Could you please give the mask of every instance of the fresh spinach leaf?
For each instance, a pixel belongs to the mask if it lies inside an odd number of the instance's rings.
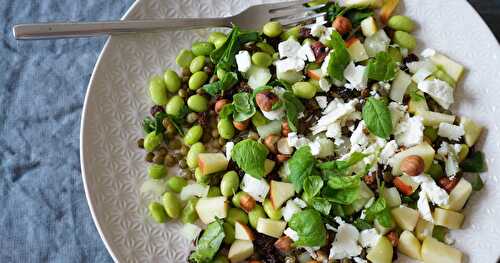
[[[228,119],[233,113],[235,109],[233,104],[226,104],[221,110],[219,113],[219,117],[222,119]]]
[[[390,136],[393,130],[391,115],[389,108],[381,101],[374,98],[370,97],[366,102],[362,110],[362,118],[369,131],[381,138],[386,139]]]
[[[382,226],[387,227],[391,227],[393,223],[392,215],[391,214],[388,206],[385,199],[381,196],[379,196],[375,202],[369,207],[367,208],[365,213],[366,217],[365,218],[368,222],[372,222],[376,219]]]
[[[236,73],[232,72],[226,72],[222,78],[222,79],[212,83],[206,84],[202,87],[202,89],[212,96],[215,96],[221,92],[227,90],[231,88],[236,84],[238,83],[238,76]]]
[[[473,174],[470,178],[470,182],[474,191],[480,191],[484,186],[483,180],[481,178],[479,174]]]
[[[252,97],[251,94],[242,92],[243,93],[238,93],[233,96],[233,103],[235,112],[234,113],[234,120],[240,122],[244,121],[250,118],[255,114],[256,110],[256,108]]]
[[[332,205],[327,199],[319,197],[315,197],[311,200],[310,204],[314,209],[318,211],[324,215],[329,215],[330,211],[331,211]]]
[[[235,56],[238,51],[239,47],[239,42],[238,40],[240,36],[241,32],[238,26],[234,26],[227,38],[226,42],[222,46],[215,50],[209,55],[213,63],[216,64],[218,69],[222,69],[226,71],[231,71],[231,68],[235,66],[236,62],[235,60]]]
[[[264,164],[268,153],[267,147],[260,143],[256,141],[250,139],[246,139],[237,143],[234,147],[231,153],[232,158],[241,169],[252,176],[258,178],[262,178],[265,174]]]
[[[394,79],[396,75],[398,68],[397,64],[387,52],[378,52],[375,58],[371,59],[368,64],[367,69],[368,78],[373,80],[382,81],[389,81]]]
[[[295,188],[296,192],[300,192],[303,188],[305,179],[309,176],[314,172],[315,166],[316,161],[314,157],[311,153],[309,146],[303,146],[297,150],[289,160],[288,165],[290,169],[290,174],[288,178]]]
[[[323,223],[322,218],[319,212],[313,209],[305,209],[305,210],[298,212],[294,214],[289,222],[289,227],[295,231],[296,231],[300,239],[294,242],[296,246],[306,246],[311,247],[318,246],[320,247],[326,244],[326,230]]]
[[[292,92],[286,91],[288,92],[283,93],[282,98],[282,100],[284,104],[286,110],[287,120],[290,130],[294,132],[297,131],[298,123],[298,118],[299,114],[305,110],[305,108],[301,101],[296,97],[294,96]]]
[[[362,231],[363,230],[370,229],[374,227],[367,221],[363,219],[359,219],[359,218],[355,220],[354,220],[353,224],[357,229]]]
[[[323,179],[319,176],[309,176],[304,179],[303,189],[304,187],[304,193],[309,197],[307,198],[312,198],[319,194],[324,184]]]
[[[360,183],[361,183],[360,176],[354,175],[356,176],[333,176],[328,179],[327,187],[323,188],[322,195],[325,198],[330,201],[338,204],[347,205],[351,204],[358,199],[359,195]]]
[[[485,160],[484,155],[481,151],[477,151],[470,154],[469,155],[460,165],[463,171],[466,172],[479,173],[484,172],[487,170],[487,166]]]
[[[318,167],[325,170],[327,169],[330,170],[344,170],[356,164],[361,161],[366,157],[369,155],[359,152],[353,152],[347,160],[335,160],[321,163]]]
[[[255,31],[248,31],[246,32],[241,32],[238,37],[238,42],[241,46],[242,45],[249,42],[257,42],[262,40],[260,33]]]
[[[331,35],[331,39],[327,45],[332,50],[330,53],[330,58],[328,66],[328,70],[329,76],[335,79],[340,80],[344,80],[344,71],[350,62],[351,61],[349,53],[347,49],[344,41],[338,32],[333,31]]]
[[[216,220],[208,225],[206,229],[198,241],[195,251],[190,255],[189,260],[196,263],[210,263],[218,251],[224,239],[225,235],[223,226],[223,222],[220,220]]]

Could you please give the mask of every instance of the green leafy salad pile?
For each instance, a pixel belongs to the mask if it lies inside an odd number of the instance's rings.
[[[464,220],[463,209],[472,193],[484,187],[479,173],[486,171],[485,156],[476,149],[483,127],[468,117],[454,115],[449,109],[454,103],[454,92],[464,72],[464,66],[431,48],[416,53],[415,23],[410,17],[393,14],[399,0],[346,0],[340,3],[316,0],[307,5],[323,5],[318,12],[326,12],[326,16],[285,30],[277,21],[265,24],[261,32],[245,31],[236,26],[227,34],[215,32],[205,41],[194,42],[191,49],[182,49],[176,59],[182,73],[169,69],[161,76],[151,77],[148,91],[154,104],[142,125],[146,135],[137,142],[145,151],[149,177],[140,190],[151,201],[148,207],[152,220],[161,223],[177,220],[183,222],[182,235],[194,246],[187,261],[196,263],[245,262],[391,262],[397,258],[397,252],[424,262],[462,262],[462,252],[452,246],[453,240],[447,231],[461,228]]]

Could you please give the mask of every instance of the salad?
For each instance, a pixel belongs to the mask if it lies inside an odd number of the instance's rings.
[[[454,102],[454,91],[464,73],[464,67],[444,54],[431,49],[416,53],[415,22],[407,16],[392,15],[400,0],[346,0],[341,3],[316,0],[307,5],[325,5],[319,11],[328,15],[288,29],[275,22],[266,23],[260,31],[243,31],[235,25],[229,33],[213,32],[207,40],[193,43],[190,49],[182,49],[176,59],[182,73],[169,69],[161,76],[153,76],[149,83],[149,93],[154,104],[142,125],[146,136],[137,142],[145,151],[149,177],[140,191],[156,195],[148,207],[151,218],[160,223],[175,220],[183,223],[181,234],[195,245],[187,261],[196,263],[247,262],[367,262],[382,263],[395,261],[399,253],[427,263],[462,262],[462,252],[452,246],[454,241],[447,232],[461,228],[464,218],[463,209],[472,193],[481,189],[484,184],[478,174],[486,170],[484,155],[474,147],[483,128],[470,117],[454,115],[450,110]]]

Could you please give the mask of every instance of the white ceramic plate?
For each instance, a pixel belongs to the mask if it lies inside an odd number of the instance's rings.
[[[98,60],[90,82],[85,101],[81,127],[81,158],[82,174],[88,201],[94,221],[107,248],[114,260],[120,262],[185,262],[190,246],[179,234],[179,224],[173,223],[158,225],[150,220],[147,213],[147,197],[141,197],[139,190],[147,176],[144,152],[136,148],[136,140],[142,136],[140,124],[151,104],[147,94],[147,81],[153,74],[160,74],[168,67],[177,68],[174,64],[175,56],[181,48],[190,46],[193,41],[207,38],[207,30],[114,37],[109,39]],[[401,10],[416,20],[419,25],[417,33],[420,47],[430,47],[443,52],[465,65],[468,69],[465,80],[456,92],[458,112],[474,118],[487,127],[483,140],[490,172],[482,174],[487,186],[479,193],[474,194],[465,211],[467,216],[463,230],[453,231],[457,246],[467,254],[470,262],[495,262],[500,255],[500,228],[497,223],[500,216],[500,193],[495,185],[499,182],[500,163],[495,161],[500,155],[500,103],[500,48],[492,33],[478,15],[465,0],[438,1],[432,0],[405,0]],[[250,5],[263,2],[258,0],[237,0],[229,1],[207,0],[138,0],[125,15],[125,19],[176,17],[204,17],[227,15],[238,12]]]

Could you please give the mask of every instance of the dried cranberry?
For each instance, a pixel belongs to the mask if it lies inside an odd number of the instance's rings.
[[[152,106],[150,110],[150,114],[154,117],[157,113],[161,112],[165,112],[165,110],[162,106],[158,105],[153,105],[155,106]]]
[[[403,59],[403,63],[406,64],[411,62],[415,62],[420,60],[419,59],[418,56],[413,53],[411,53]]]
[[[198,123],[203,127],[208,127],[210,121],[209,120],[209,113],[210,112],[206,111],[198,114]]]
[[[300,37],[304,38],[308,38],[312,36],[311,33],[311,29],[306,27],[301,27],[299,33],[300,33]]]
[[[326,45],[325,47],[321,42],[317,41],[311,45],[311,49],[312,49],[315,56],[315,60],[317,64],[321,64],[324,60],[327,55]]]

